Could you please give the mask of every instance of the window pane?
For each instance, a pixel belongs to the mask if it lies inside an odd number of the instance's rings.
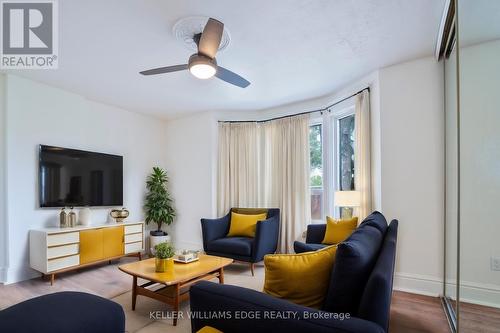
[[[322,124],[314,125],[310,127],[310,168],[311,203],[311,216],[313,220],[318,220],[322,219],[323,211],[323,168],[322,149],[323,151],[322,142]]]
[[[355,186],[354,181],[354,115],[351,115],[339,120],[339,184],[340,190],[354,190]]]

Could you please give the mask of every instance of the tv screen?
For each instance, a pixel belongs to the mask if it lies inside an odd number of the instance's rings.
[[[99,153],[42,145],[40,145],[39,158],[39,199],[41,207],[100,206],[123,206],[123,157],[121,156]]]

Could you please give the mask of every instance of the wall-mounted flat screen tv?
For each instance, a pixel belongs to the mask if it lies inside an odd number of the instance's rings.
[[[44,145],[40,145],[39,150],[39,197],[40,207],[122,206],[123,202],[123,157],[115,155],[78,150]]]

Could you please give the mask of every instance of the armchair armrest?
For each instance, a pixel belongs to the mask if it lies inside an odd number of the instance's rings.
[[[264,255],[273,253],[276,251],[278,239],[279,231],[279,216],[275,216],[258,222],[256,226],[256,232],[252,252],[252,262],[258,262],[263,260]]]
[[[326,224],[309,224],[307,228],[306,243],[320,244],[323,241],[326,230]]]
[[[190,288],[191,324],[193,333],[205,326],[210,326],[225,332],[240,332],[244,333],[265,332],[309,332],[330,333],[335,332],[350,333],[359,332],[381,333],[385,331],[378,325],[369,321],[353,317],[342,317],[343,314],[335,314],[305,307],[252,290],[235,286],[223,285],[205,281],[201,281]]]
[[[204,250],[207,251],[207,246],[210,241],[221,238],[225,237],[229,229],[230,217],[230,213],[221,218],[213,219],[208,219],[202,218],[201,221],[203,244]]]

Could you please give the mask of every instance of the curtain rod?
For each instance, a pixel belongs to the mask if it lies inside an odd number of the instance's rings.
[[[353,97],[366,90],[370,93],[370,89],[371,88],[367,87],[365,88],[360,90],[338,101],[323,108],[299,113],[281,116],[263,120],[256,120],[234,121],[230,121],[220,120],[217,122],[224,123],[261,123],[270,121],[277,120],[290,117],[297,116],[314,113],[317,112],[324,112],[328,110],[332,107],[345,101]]]

